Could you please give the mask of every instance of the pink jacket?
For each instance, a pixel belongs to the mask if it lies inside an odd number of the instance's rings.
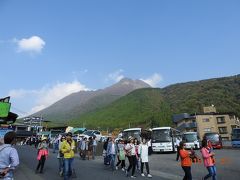
[[[213,158],[211,155],[213,154],[209,153],[209,150],[208,149],[203,147],[201,150],[202,155],[204,163],[205,168],[206,167],[213,166],[214,164],[212,157]]]
[[[38,153],[37,159],[40,160],[41,158],[41,156],[46,156],[47,158],[48,154],[48,150],[44,149],[40,149]]]

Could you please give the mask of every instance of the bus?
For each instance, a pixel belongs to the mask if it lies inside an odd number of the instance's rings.
[[[184,134],[183,132],[182,139],[184,141],[184,145],[186,149],[200,149],[200,139],[197,133],[198,132],[185,132]]]
[[[232,131],[232,139],[231,137],[232,141],[232,147],[237,147],[235,148],[240,147],[240,128],[234,128]]]
[[[221,149],[222,147],[222,140],[221,136],[217,133],[213,132],[207,132],[209,133],[205,133],[203,137],[203,139],[209,140],[211,143],[213,148],[216,149]]]
[[[176,138],[180,138],[179,139],[181,142],[181,135],[180,131],[177,130],[173,128],[169,127],[158,127],[152,129],[152,148],[153,152],[175,152],[177,151],[176,142]]]
[[[151,136],[151,134],[150,130],[145,130],[141,128],[131,128],[123,130],[122,135],[122,136],[124,140],[128,140],[129,136],[130,137],[136,138],[140,143],[141,139],[142,138],[146,138],[144,139],[150,140]]]

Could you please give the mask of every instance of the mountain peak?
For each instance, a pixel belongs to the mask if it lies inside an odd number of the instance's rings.
[[[137,89],[140,88],[144,88],[151,87],[150,85],[141,80],[135,80],[128,78],[124,78],[120,80],[117,84],[126,85],[131,85],[137,88]]]

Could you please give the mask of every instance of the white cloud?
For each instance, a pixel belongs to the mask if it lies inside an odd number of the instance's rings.
[[[8,95],[12,97],[10,98],[20,99],[23,101],[24,98],[34,98],[33,104],[31,110],[29,110],[29,114],[31,114],[41,110],[47,107],[61,99],[73,93],[81,91],[89,90],[86,86],[82,84],[78,81],[72,81],[74,82],[66,83],[58,83],[50,87],[46,86],[38,90],[26,90],[22,89],[16,90],[11,90]]]
[[[38,36],[33,36],[29,38],[24,38],[20,40],[14,39],[14,42],[16,42],[18,46],[18,52],[22,52],[37,53],[41,53],[41,52],[45,45],[46,44],[44,40]]]
[[[154,73],[154,74],[146,79],[140,79],[143,81],[150,85],[150,86],[155,87],[159,85],[159,84],[163,79],[161,75],[157,73]]]
[[[121,69],[120,69],[116,71],[112,73],[111,73],[107,76],[106,81],[111,81],[118,82],[125,77],[124,76],[122,73],[125,71]]]

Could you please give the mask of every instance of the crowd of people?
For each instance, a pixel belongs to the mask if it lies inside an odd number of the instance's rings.
[[[132,178],[136,178],[136,170],[138,170],[143,178],[145,175],[143,171],[145,164],[147,172],[146,176],[150,178],[153,176],[150,173],[149,166],[149,162],[148,164],[149,159],[148,157],[150,152],[149,149],[150,146],[147,143],[146,139],[142,139],[142,140],[141,144],[137,139],[132,138],[134,137],[129,137],[129,139],[124,141],[123,139],[117,140],[116,142],[114,137],[112,137],[107,139],[103,146],[103,150],[104,164],[106,165],[110,165],[111,169],[114,171],[114,170],[118,170],[121,164],[121,168],[123,172],[124,171],[126,176],[130,176]],[[129,166],[127,168],[125,162],[127,158]],[[117,164],[116,162],[117,159]]]
[[[120,139],[117,140],[113,137],[106,139],[103,145],[103,163],[114,171],[121,169],[127,177],[136,178],[136,172],[143,176],[151,177],[149,165],[149,156],[151,152],[151,144],[144,138],[139,142],[136,138],[130,137],[126,140]],[[63,177],[67,180],[75,174],[73,167],[73,163],[76,151],[77,149],[82,160],[95,160],[97,143],[95,137],[85,138],[84,137],[76,144],[72,137],[72,133],[69,132],[65,135],[59,136],[54,139],[55,146],[58,146],[53,148],[53,153],[57,150],[57,157],[59,164],[59,175]],[[16,135],[13,131],[5,134],[4,139],[4,144],[0,144],[0,178],[7,180],[13,180],[13,171],[19,165],[19,160],[17,150],[12,145],[16,143]],[[192,180],[191,166],[193,162],[197,162],[201,160],[192,149],[191,151],[185,149],[183,141],[177,141],[178,148],[176,160],[181,159],[181,166],[185,174],[182,180]],[[212,180],[216,180],[216,171],[215,156],[210,142],[203,138],[201,152],[204,165],[209,173],[203,178],[204,180],[212,178]],[[35,173],[43,173],[45,162],[49,154],[49,143],[47,138],[43,137],[36,142],[38,164],[36,165]],[[146,168],[146,173],[144,173],[144,165]],[[128,161],[128,166],[126,166],[126,161]]]

